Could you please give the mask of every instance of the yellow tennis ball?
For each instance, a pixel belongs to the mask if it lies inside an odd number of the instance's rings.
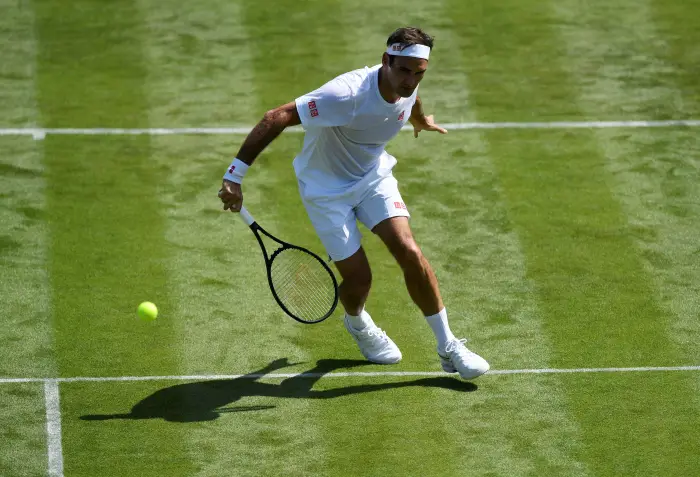
[[[140,318],[144,320],[150,321],[156,319],[158,312],[157,308],[155,304],[151,302],[142,302],[138,307],[137,313]]]

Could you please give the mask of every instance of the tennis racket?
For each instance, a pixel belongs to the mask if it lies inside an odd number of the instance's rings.
[[[338,286],[335,276],[328,266],[319,256],[304,248],[287,243],[275,237],[263,229],[254,219],[245,207],[241,207],[240,216],[253,232],[262,250],[267,271],[268,283],[274,298],[283,311],[292,318],[302,323],[309,324],[321,322],[332,314],[338,303]],[[264,242],[262,235],[274,241],[276,247],[270,256]]]

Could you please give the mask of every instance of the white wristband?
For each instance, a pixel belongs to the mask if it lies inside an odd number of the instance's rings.
[[[243,178],[247,171],[249,167],[249,165],[240,160],[236,158],[234,160],[227,170],[223,177],[223,179],[240,184],[242,183]]]

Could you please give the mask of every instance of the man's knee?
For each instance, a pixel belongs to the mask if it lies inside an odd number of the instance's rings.
[[[336,265],[343,279],[342,285],[346,290],[361,294],[368,292],[372,282],[372,273],[366,256],[363,249],[359,249],[357,253],[347,259],[337,262]]]
[[[343,277],[343,287],[350,291],[350,290],[356,294],[364,294],[368,293],[371,287],[372,279],[372,275],[369,267],[364,268],[359,268]]]
[[[400,266],[404,269],[408,268],[421,267],[423,263],[423,255],[421,250],[417,243],[411,238],[409,239],[399,241],[395,246],[394,254]]]

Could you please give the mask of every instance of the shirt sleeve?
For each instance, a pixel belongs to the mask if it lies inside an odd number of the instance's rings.
[[[335,78],[318,89],[296,99],[296,106],[304,129],[340,126],[349,124],[353,116],[355,107],[355,100],[350,87],[346,82],[339,78]]]

